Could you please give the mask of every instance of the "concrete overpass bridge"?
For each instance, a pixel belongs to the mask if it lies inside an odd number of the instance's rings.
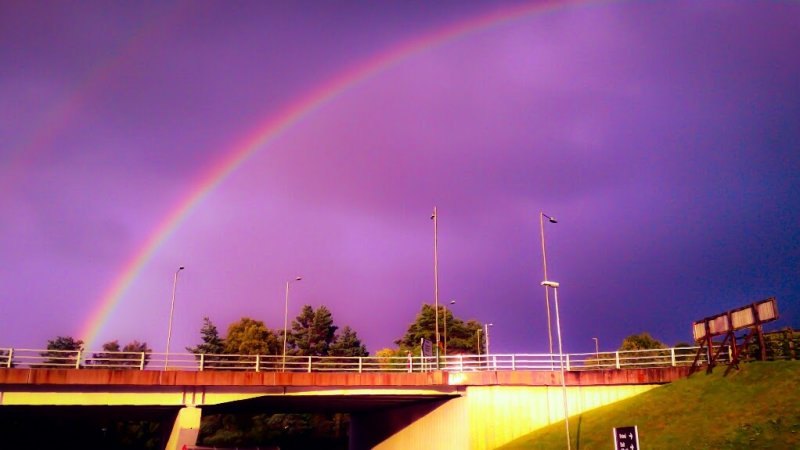
[[[335,367],[308,365],[308,359],[278,366],[277,361],[257,361],[255,366],[237,370],[230,367],[174,367],[149,360],[148,364],[132,365],[133,358],[125,358],[127,366],[96,365],[92,357],[67,361],[63,367],[46,367],[58,363],[50,354],[46,362],[12,358],[14,352],[4,352],[10,359],[0,371],[0,420],[13,417],[95,417],[114,418],[147,417],[162,423],[166,450],[195,445],[202,414],[245,412],[271,413],[310,412],[342,412],[351,414],[350,449],[411,449],[415,448],[492,449],[539,428],[564,420],[564,393],[570,416],[636,395],[688,374],[691,366],[682,358],[676,358],[674,349],[665,350],[673,355],[649,353],[645,356],[608,355],[608,368],[602,362],[600,353],[593,356],[597,364],[578,363],[575,355],[562,380],[558,355],[554,366],[551,355],[492,355],[479,366],[464,363],[464,357],[441,360],[438,368],[423,360],[411,364],[405,359],[372,371],[371,361],[360,360],[356,370],[339,359],[326,361]],[[534,359],[546,365],[542,368],[530,368]],[[619,363],[636,357],[638,362]],[[179,360],[175,354],[163,359]]]

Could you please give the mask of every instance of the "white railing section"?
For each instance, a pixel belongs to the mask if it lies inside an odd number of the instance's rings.
[[[503,354],[475,355],[467,354],[440,356],[437,364],[436,357],[381,357],[301,356],[287,355],[285,359],[280,355],[249,355],[135,352],[75,351],[15,348],[0,348],[0,368],[66,368],[73,369],[164,370],[201,371],[217,370],[240,371],[301,372],[424,372],[439,370],[454,372],[539,370],[552,371],[560,370],[559,354]],[[565,370],[573,371],[685,366],[692,365],[699,347],[679,347],[665,349],[563,354],[563,362]],[[729,351],[722,351],[717,362],[727,362],[730,358]],[[709,361],[705,350],[698,359],[698,364],[705,365]]]

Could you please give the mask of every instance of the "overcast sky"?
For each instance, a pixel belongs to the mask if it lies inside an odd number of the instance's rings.
[[[184,265],[177,282],[171,351],[199,343],[203,316],[209,316],[224,335],[227,325],[245,316],[282,328],[286,281],[302,275],[289,291],[290,320],[304,304],[328,306],[337,325],[353,327],[372,353],[400,338],[423,304],[434,302],[434,206],[438,209],[439,302],[450,303],[457,317],[491,323],[491,351],[501,353],[546,352],[548,347],[539,211],[558,218],[558,224],[545,223],[548,275],[557,282],[565,352],[585,352],[618,347],[625,336],[645,331],[668,344],[691,341],[691,321],[774,296],[781,316],[771,327],[800,326],[800,3],[792,1],[692,1],[532,2],[475,1],[3,2],[0,6],[0,347],[44,348],[50,338],[81,335],[132,257],[142,250],[160,227],[244,141],[332,82],[417,41],[416,47],[302,114],[210,190],[151,253],[98,330],[93,349],[110,340],[147,342],[156,352],[165,350],[175,270]],[[433,39],[461,26],[466,28],[449,39]],[[467,26],[497,16],[490,26]]]

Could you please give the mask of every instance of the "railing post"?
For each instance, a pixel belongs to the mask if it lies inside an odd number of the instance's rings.
[[[12,366],[13,353],[14,349],[12,348],[9,349],[7,364],[6,365],[7,368],[11,368]]]
[[[676,366],[675,347],[671,348],[670,347],[671,359],[671,366],[674,367]]]
[[[260,371],[260,355],[257,354],[256,357],[255,371],[258,372]]]
[[[308,357],[308,365],[307,372],[310,373],[312,372],[312,357],[310,354]]]
[[[512,354],[511,357],[511,365],[512,371],[514,371],[516,370],[515,359],[515,354]]]
[[[204,353],[200,353],[199,367],[199,371],[203,371],[204,369],[205,362],[204,359],[205,354]]]
[[[145,362],[145,352],[141,352],[139,368],[140,370],[144,370]]]
[[[619,353],[619,351],[616,351],[615,354],[615,364],[617,370],[621,369]]]
[[[570,369],[570,355],[568,354],[565,355],[566,361],[566,370],[569,371]]]
[[[459,354],[459,371],[462,372],[463,372],[463,353],[461,354]]]
[[[363,357],[359,356],[358,359],[358,373],[362,373],[363,361]]]
[[[76,360],[75,365],[75,369],[79,369],[80,367],[81,358],[82,354],[82,350],[77,350]]]

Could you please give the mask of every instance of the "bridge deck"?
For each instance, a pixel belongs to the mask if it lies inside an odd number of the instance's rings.
[[[12,368],[0,370],[0,390],[3,385],[32,386],[66,385],[81,386],[189,386],[282,387],[342,387],[356,389],[360,387],[420,387],[513,385],[530,386],[557,386],[561,384],[560,373],[551,371],[508,371],[454,372],[436,371],[420,373],[387,373],[317,372],[307,373],[285,372],[185,371],[153,371],[98,369],[49,369]],[[565,372],[565,383],[569,386],[580,386],[650,384],[668,383],[689,373],[689,366],[653,368]]]

